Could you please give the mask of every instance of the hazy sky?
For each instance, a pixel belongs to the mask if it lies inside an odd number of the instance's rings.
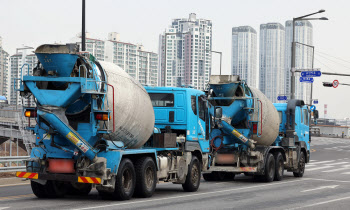
[[[190,12],[196,13],[198,18],[202,18],[212,20],[213,26],[213,50],[223,51],[223,73],[229,74],[230,70],[231,42],[231,28],[235,26],[248,25],[253,27],[259,32],[259,24],[270,22],[279,22],[283,24],[289,19],[325,9],[326,12],[314,17],[328,16],[329,21],[312,21],[314,28],[315,66],[326,72],[350,73],[350,29],[349,25],[350,17],[350,2],[346,0],[253,0],[225,0],[178,0],[174,1],[160,0],[140,0],[136,1],[130,0],[119,1],[115,0],[87,0],[87,31],[91,33],[93,37],[105,39],[108,33],[114,31],[119,32],[121,36],[121,41],[144,44],[146,50],[158,52],[158,37],[171,22],[172,18],[187,18]],[[0,35],[3,39],[3,47],[11,54],[15,53],[15,49],[24,45],[36,47],[40,44],[58,42],[66,42],[81,30],[81,0],[0,0]],[[315,79],[314,90],[314,98],[318,98],[321,104],[316,107],[321,111],[320,117],[323,117],[323,103],[328,104],[328,117],[342,118],[350,117],[350,86],[340,86],[336,89],[323,87],[322,82],[337,79],[342,83],[350,83],[350,77],[323,76]],[[217,75],[219,67],[218,63],[219,59],[218,55],[213,55],[213,62],[212,73]]]

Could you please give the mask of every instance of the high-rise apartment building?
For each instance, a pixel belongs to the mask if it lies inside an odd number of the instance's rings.
[[[311,23],[306,20],[301,21],[295,21],[295,41],[297,42],[296,47],[295,53],[296,63],[295,62],[296,69],[309,69],[313,68],[312,64],[313,60],[313,51],[312,47],[313,41],[313,28]],[[293,24],[291,20],[285,22],[285,67],[286,75],[285,79],[286,87],[286,91],[289,95],[291,86],[291,55],[293,36]],[[299,81],[300,73],[296,73],[295,94],[295,98],[304,100],[307,104],[310,100],[311,84],[307,83],[302,83]],[[305,46],[309,44],[311,46]]]
[[[19,52],[21,51],[17,50],[17,53],[11,56],[10,57],[10,71],[11,69],[10,76],[11,85],[10,94],[10,98],[9,102],[11,105],[36,106],[32,97],[32,95],[29,99],[25,99],[25,98],[20,96],[19,91],[14,91],[14,86],[16,85],[16,87],[19,88],[19,81],[16,82],[16,84],[14,83],[14,78],[20,78],[22,71],[22,75],[27,75],[28,73],[28,68],[29,70],[29,75],[32,75],[33,71],[33,68],[37,65],[38,61],[37,56],[34,54],[28,54],[27,56],[25,51]],[[29,64],[29,68],[27,65],[23,66],[23,64]],[[23,67],[23,70],[20,69]]]
[[[231,65],[231,69],[232,75],[239,75],[241,80],[245,80],[249,86],[257,87],[257,33],[252,27],[248,26],[241,26],[237,27],[232,27],[232,48]]]
[[[212,55],[211,57],[212,43],[212,22],[209,20],[201,19],[197,19],[195,13],[190,13],[189,18],[173,19],[171,24],[160,37],[159,49],[160,55],[160,76],[161,86],[176,86],[178,87],[183,85],[192,87],[203,90],[208,82],[211,71]]]
[[[9,54],[3,49],[2,44],[2,39],[0,36],[0,94],[1,96],[5,96],[8,100],[9,96],[9,79],[8,62]]]
[[[260,90],[273,102],[277,102],[278,95],[286,93],[285,82],[285,69],[284,63],[285,59],[284,55],[285,51],[285,30],[284,26],[279,23],[269,23],[265,24],[260,24],[260,44],[259,55],[260,59],[259,86]]]
[[[153,52],[145,51],[143,46],[141,45],[123,42],[120,41],[120,36],[117,32],[112,32],[108,34],[108,40],[103,40],[90,38],[89,34],[87,32],[86,39],[86,50],[96,57],[98,60],[112,62],[117,65],[124,69],[126,72],[137,80],[143,85],[158,86],[158,54]],[[70,41],[81,45],[80,33],[79,35]]]

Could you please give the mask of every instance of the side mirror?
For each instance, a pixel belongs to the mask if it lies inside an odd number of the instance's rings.
[[[216,107],[215,110],[215,118],[222,118],[222,108],[220,107]]]

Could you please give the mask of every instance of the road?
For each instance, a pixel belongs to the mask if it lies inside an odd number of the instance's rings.
[[[102,200],[98,195],[97,191],[93,191],[86,197],[67,197],[60,199],[37,199],[32,193],[28,181],[15,184],[0,185],[0,209],[117,209],[224,209],[349,209],[350,201],[350,140],[345,139],[323,138],[312,138],[312,151],[311,162],[306,167],[304,178],[294,178],[292,173],[285,172],[284,181],[267,183],[254,180],[250,177],[242,175],[236,176],[235,181],[215,182],[207,182],[202,180],[200,188],[196,193],[187,193],[182,191],[181,185],[177,185],[170,183],[159,184],[153,197],[145,199],[135,198],[129,201],[118,201]]]

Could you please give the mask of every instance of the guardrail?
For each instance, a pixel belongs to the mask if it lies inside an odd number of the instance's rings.
[[[22,162],[24,166],[11,166],[5,167],[7,166],[1,167],[0,168],[0,173],[5,172],[26,171],[25,170],[26,168],[25,163],[24,161],[30,158],[28,157],[30,156],[3,156],[5,157],[0,157],[0,163],[9,162],[9,163],[14,162]]]

